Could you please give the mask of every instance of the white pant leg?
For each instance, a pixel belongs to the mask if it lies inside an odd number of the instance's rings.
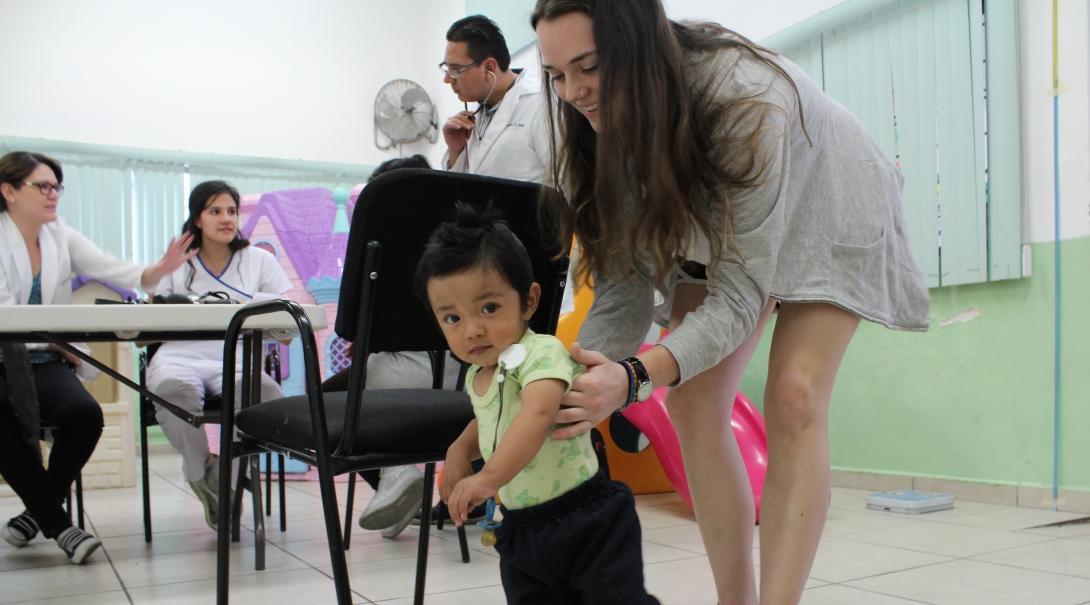
[[[381,352],[372,354],[368,357],[366,389],[421,388],[431,388],[432,384],[431,362],[427,352]],[[456,383],[460,365],[448,355],[444,369],[444,387],[453,388]]]
[[[206,394],[205,381],[201,374],[208,371],[202,362],[194,361],[164,361],[157,363],[157,357],[148,369],[147,376],[148,389],[179,407],[194,414],[199,414],[203,409]],[[195,482],[204,477],[209,453],[208,440],[202,428],[195,427],[156,404],[156,417],[167,439],[183,458],[182,470],[185,480]]]
[[[282,392],[280,387],[273,378],[262,372],[261,377],[260,397],[261,401],[267,401],[282,397]],[[207,376],[204,384],[209,394],[222,395],[222,370],[219,370],[215,373]],[[240,370],[235,376],[235,407],[237,411],[240,408],[242,399],[242,374]]]
[[[425,388],[432,388],[432,380],[431,362],[428,352],[385,352],[373,353],[368,355],[366,389]],[[444,387],[452,389],[456,385],[460,367],[459,363],[444,352],[447,356],[444,368]],[[416,469],[414,466],[384,468],[384,474],[409,468]],[[386,486],[380,476],[379,489],[384,490]]]

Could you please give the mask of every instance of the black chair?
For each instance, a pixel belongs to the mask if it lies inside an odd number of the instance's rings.
[[[85,529],[85,513],[83,497],[82,472],[78,472],[74,480],[73,486],[70,485],[66,498],[65,512],[68,514],[70,521],[81,529]],[[40,440],[52,443],[52,431],[56,428],[48,424],[40,424]],[[75,494],[75,508],[73,508],[73,490]],[[75,517],[72,516],[75,511]]]
[[[344,519],[343,534],[343,540],[345,551],[350,549],[353,524],[355,495],[357,472],[349,473]],[[443,388],[444,372],[445,360],[438,359],[440,352],[432,351],[429,354],[433,376],[433,388]],[[470,562],[470,556],[465,528],[457,527],[457,532],[462,560],[465,564]],[[461,364],[455,389],[460,391],[464,389],[464,383],[469,365]],[[443,530],[443,517],[439,516],[436,526],[439,530]],[[453,360],[458,363],[452,354],[449,360]],[[440,510],[447,510],[441,506]]]
[[[139,354],[138,375],[140,388],[139,399],[140,441],[143,517],[145,542],[150,543],[152,539],[148,428],[159,424],[156,407],[147,391],[146,372],[151,359],[160,344],[152,344]],[[164,401],[158,402],[163,408],[196,428],[202,428],[204,424],[221,424],[223,396],[211,396],[206,399],[201,413],[195,414]],[[280,530],[286,531],[284,457],[279,456],[279,480]],[[275,350],[270,350],[267,366],[273,377],[280,383],[279,361]],[[271,462],[267,457],[266,516],[271,515]],[[235,488],[238,495],[244,488],[258,489],[251,485],[244,473],[240,472]],[[236,520],[240,514],[241,500],[235,499]],[[233,540],[238,541],[240,531],[236,524]],[[251,470],[251,479],[259,481],[256,471]],[[259,569],[263,568],[263,560],[259,557]]]
[[[440,361],[448,348],[433,317],[412,289],[412,276],[425,242],[438,224],[451,218],[455,201],[478,205],[493,204],[524,243],[533,261],[536,279],[542,286],[542,300],[530,326],[539,333],[555,332],[567,270],[567,258],[559,256],[554,237],[538,226],[538,186],[534,184],[437,171],[406,169],[386,173],[368,184],[357,202],[352,219],[335,327],[337,334],[355,344],[347,392],[322,393],[313,331],[300,306],[289,301],[270,301],[249,305],[236,313],[228,329],[225,345],[224,398],[234,396],[233,363],[239,334],[252,316],[285,311],[293,316],[302,336],[307,395],[264,402],[244,409],[237,414],[238,442],[228,439],[237,422],[232,413],[224,413],[221,452],[244,457],[263,450],[281,451],[315,465],[318,469],[326,531],[338,603],[352,603],[333,477],[341,473],[425,462],[425,484],[417,559],[414,603],[423,603],[435,464],[474,416],[467,396],[463,391],[443,390],[438,380],[434,389],[362,390],[366,377],[366,355],[381,351],[430,351]],[[221,510],[216,594],[220,604],[228,601],[229,566],[227,532],[230,522],[225,510]],[[435,377],[442,376],[442,361],[434,366]],[[221,455],[221,469],[230,463],[230,455]]]

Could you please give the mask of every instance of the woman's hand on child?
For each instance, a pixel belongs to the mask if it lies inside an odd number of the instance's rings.
[[[498,486],[491,484],[483,472],[462,479],[456,485],[447,503],[451,517],[457,527],[461,527],[467,521],[469,512],[478,505],[484,502],[489,498],[495,496],[498,490]]]
[[[582,349],[578,343],[574,343],[570,350],[571,357],[578,363],[587,367],[587,371],[575,379],[570,390],[563,397],[560,410],[556,417],[556,422],[564,426],[552,433],[552,438],[557,440],[575,437],[587,432],[624,403],[628,392],[628,376],[623,366],[606,357],[601,352]]]

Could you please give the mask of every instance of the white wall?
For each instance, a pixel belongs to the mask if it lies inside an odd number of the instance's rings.
[[[1051,3],[1044,0],[1022,0],[1020,7],[1020,27],[1022,90],[1022,118],[1024,189],[1027,208],[1026,236],[1030,242],[1045,242],[1054,240],[1054,219],[1052,61],[1052,24]],[[1090,47],[1088,41],[1090,18],[1085,0],[1059,0],[1060,129],[1061,237],[1065,239],[1090,236],[1090,106],[1088,99],[1090,80]]]
[[[440,120],[458,107],[435,66],[442,59],[446,27],[464,14],[464,2],[447,0],[411,0],[397,3],[378,0],[249,0],[217,1],[67,0],[0,0],[0,23],[7,25],[0,39],[0,55],[6,58],[4,94],[0,94],[0,134],[136,147],[364,164],[373,164],[399,153],[378,151],[373,142],[373,102],[378,88],[389,79],[407,78],[422,84],[439,107]],[[421,152],[437,160],[441,145],[418,144],[405,147],[405,153]]]
[[[443,54],[445,29],[465,12],[462,0],[323,0],[314,3],[295,0],[191,0],[184,2],[129,0],[0,0],[0,22],[8,25],[0,39],[0,53],[7,61],[4,93],[0,95],[0,134],[145,148],[366,164],[397,156],[399,150],[379,151],[374,144],[372,115],[375,92],[388,80],[405,77],[422,84],[437,105],[440,122],[462,108],[435,68]],[[1035,242],[1052,240],[1051,14],[1046,0],[1021,1],[1023,139],[1028,239]],[[1061,0],[1061,166],[1064,238],[1090,236],[1090,90],[1090,49],[1087,42],[1090,18],[1085,0]],[[749,0],[664,0],[671,18],[711,18],[758,41],[840,3],[836,0],[778,0],[773,3],[754,3]],[[444,150],[440,142],[405,146],[404,153],[425,153],[436,165]],[[536,69],[536,49],[532,47],[514,57],[514,65]]]

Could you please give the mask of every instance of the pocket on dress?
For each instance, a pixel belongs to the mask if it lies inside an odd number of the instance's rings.
[[[887,229],[883,228],[876,240],[859,242],[834,242],[832,248],[832,259],[838,265],[831,274],[839,277],[837,287],[857,303],[874,302],[876,297],[883,297],[887,287],[888,264],[887,259],[887,251],[889,238]]]

